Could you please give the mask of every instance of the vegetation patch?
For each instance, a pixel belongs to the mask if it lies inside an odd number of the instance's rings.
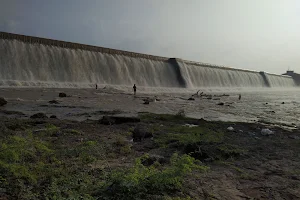
[[[174,154],[171,158],[171,162],[170,166],[163,168],[158,167],[154,165],[147,167],[142,164],[143,157],[136,160],[134,167],[128,169],[115,171],[109,175],[109,182],[104,190],[100,191],[109,199],[143,199],[148,198],[152,195],[160,195],[165,193],[172,194],[177,191],[181,189],[185,176],[195,170],[205,171],[209,169],[202,165],[193,158],[187,155],[179,156],[178,154]]]

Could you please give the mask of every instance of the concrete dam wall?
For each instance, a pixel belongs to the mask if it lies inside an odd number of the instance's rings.
[[[295,87],[295,82],[291,77],[231,68],[217,66],[209,64],[192,62],[179,59],[162,57],[93,46],[54,40],[8,33],[0,32],[0,86],[63,87],[91,87],[96,83],[100,84],[121,85],[132,86],[134,83],[140,86],[151,87],[173,87],[190,88],[213,87]]]

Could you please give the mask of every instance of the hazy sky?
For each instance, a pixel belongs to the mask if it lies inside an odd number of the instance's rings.
[[[170,57],[177,57],[189,60],[205,62],[247,69],[277,73],[284,73],[288,67],[300,73],[300,0],[294,0],[0,0],[0,31],[10,32],[101,46],[163,56]]]

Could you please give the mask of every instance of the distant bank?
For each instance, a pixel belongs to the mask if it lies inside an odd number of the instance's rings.
[[[191,88],[214,87],[275,87],[294,87],[300,84],[300,80],[299,75],[295,76],[290,74],[280,75],[232,68],[203,63],[188,61],[176,58],[169,58],[124,51],[94,46],[35,37],[2,32],[0,32],[0,86],[54,87],[91,87],[95,84],[123,85],[130,86],[134,84],[147,87],[168,87]]]

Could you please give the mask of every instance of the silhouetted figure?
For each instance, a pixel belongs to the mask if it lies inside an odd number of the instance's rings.
[[[137,88],[135,84],[134,84],[133,88],[134,92],[134,95],[136,95],[136,90]]]
[[[239,94],[239,100],[241,100],[241,94]]]
[[[96,83],[96,89],[98,89],[98,85]]]

